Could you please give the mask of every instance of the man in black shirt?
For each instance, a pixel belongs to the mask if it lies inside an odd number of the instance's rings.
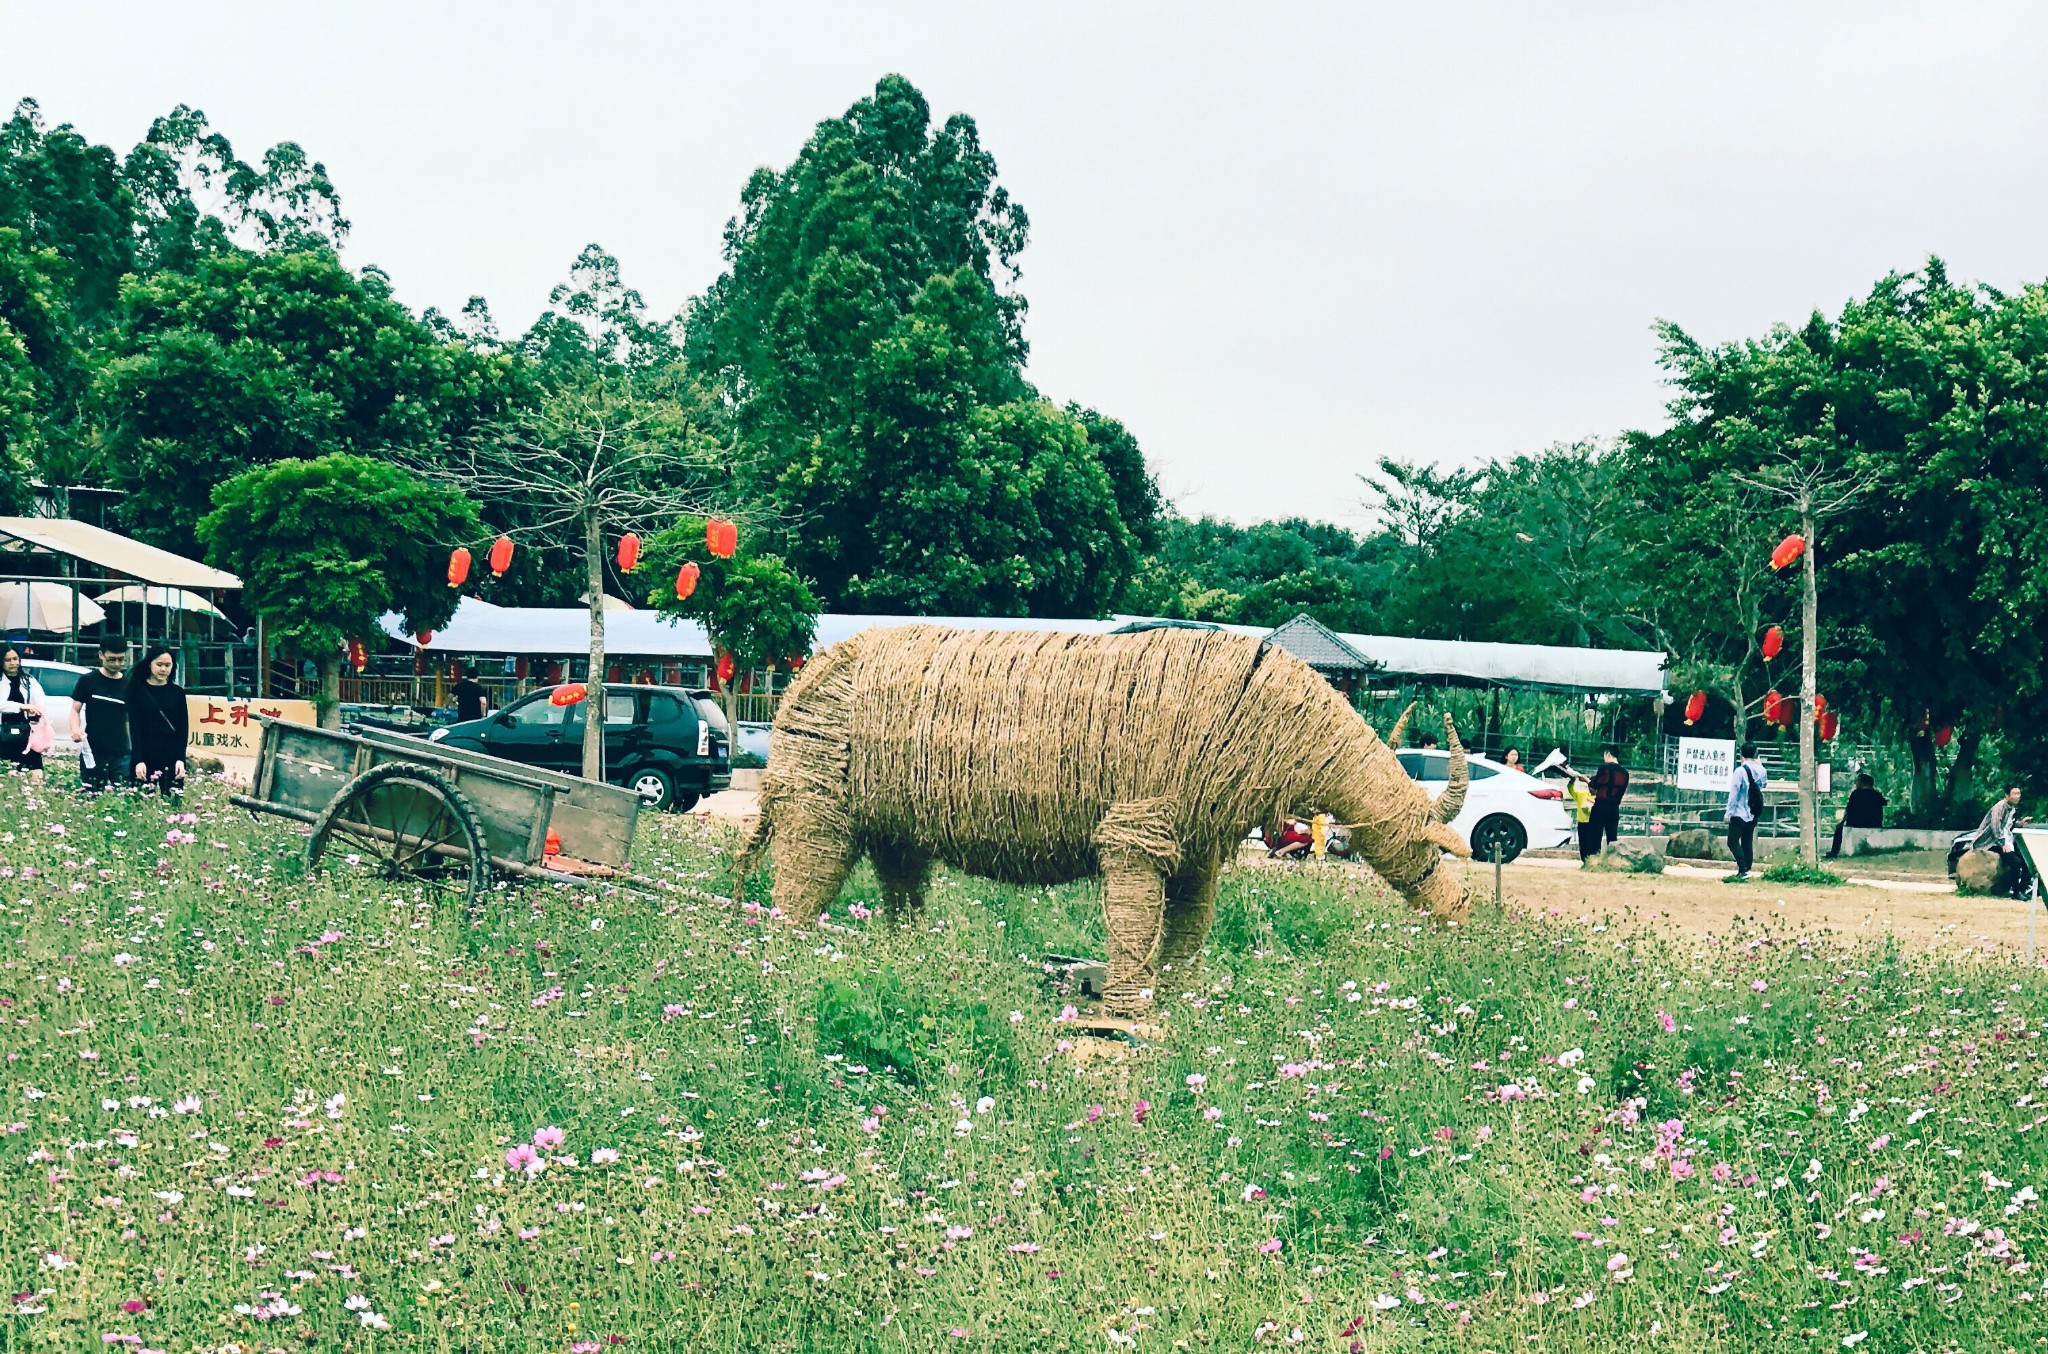
[[[1589,821],[1606,843],[1616,843],[1618,835],[1621,804],[1629,783],[1629,774],[1619,761],[1618,748],[1610,744],[1602,749],[1602,764],[1591,777],[1588,786],[1594,797]]]
[[[129,725],[126,705],[128,646],[123,636],[104,636],[99,642],[99,668],[79,678],[72,693],[71,738],[81,744],[80,771],[82,785],[89,791],[98,791],[111,784],[118,787],[128,783],[130,759]]]
[[[459,680],[452,686],[452,692],[455,697],[458,721],[466,722],[483,718],[487,710],[488,696],[486,688],[476,681],[472,670],[465,666],[458,666]]]

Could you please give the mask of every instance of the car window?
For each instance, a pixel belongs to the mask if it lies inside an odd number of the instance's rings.
[[[1448,781],[1448,755],[1440,752],[1416,751],[1400,754],[1403,765],[1413,779],[1426,783]]]
[[[560,728],[567,720],[571,709],[581,707],[557,706],[546,696],[540,696],[507,710],[506,715],[522,728],[533,729]]]
[[[608,694],[606,698],[605,721],[607,725],[629,725],[635,722],[637,715],[637,696],[633,694],[618,695]]]
[[[699,695],[694,697],[696,707],[703,719],[719,732],[729,738],[730,732],[723,708],[715,698],[707,695]]]
[[[667,723],[683,719],[682,702],[674,696],[657,692],[649,695],[650,706],[649,719],[650,723]]]
[[[1470,779],[1475,781],[1485,779],[1498,774],[1498,769],[1481,763],[1472,762],[1468,763]]]
[[[49,668],[30,663],[24,665],[25,671],[41,685],[46,694],[53,698],[70,699],[80,674],[60,668]]]

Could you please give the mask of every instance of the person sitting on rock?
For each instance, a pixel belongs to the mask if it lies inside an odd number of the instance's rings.
[[[2023,857],[2014,847],[2013,830],[2028,820],[2018,817],[2018,808],[2022,795],[2022,787],[2014,783],[2008,786],[1999,799],[1990,807],[1970,843],[1970,850],[1994,852],[2002,858],[2001,877],[2011,883],[2011,895],[2016,898],[2029,897],[2032,887],[2032,877]]]
[[[1828,858],[1840,857],[1845,829],[1877,829],[1882,827],[1883,812],[1889,800],[1874,786],[1874,777],[1868,772],[1857,775],[1855,786],[1847,800],[1842,818],[1837,824]]]

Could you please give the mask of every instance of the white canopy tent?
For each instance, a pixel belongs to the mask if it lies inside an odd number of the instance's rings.
[[[1662,652],[1431,640],[1343,633],[1340,638],[1379,667],[1374,676],[1404,677],[1535,690],[1605,692],[1651,696],[1664,694]],[[507,608],[464,597],[450,622],[432,635],[427,651],[446,654],[575,657],[588,651],[588,614],[584,608]],[[1141,618],[1121,616],[1098,620],[913,616],[827,613],[817,618],[815,648],[824,648],[869,628],[927,624],[979,630],[1031,630],[1086,634],[1103,634]],[[702,627],[691,621],[668,621],[652,610],[606,610],[606,651],[617,656],[706,660],[713,649]],[[415,645],[396,615],[386,615],[382,627],[395,640]],[[1259,627],[1217,627],[1262,638],[1272,632]]]
[[[112,589],[97,596],[94,601],[103,606],[128,605],[145,605],[170,610],[182,610],[227,620],[225,613],[203,596],[183,589],[131,584]]]

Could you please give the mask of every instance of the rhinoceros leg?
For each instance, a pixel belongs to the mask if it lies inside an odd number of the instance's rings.
[[[1215,915],[1215,901],[1220,871],[1216,854],[1212,852],[1165,880],[1164,913],[1160,950],[1160,970],[1162,981],[1182,981],[1199,971],[1201,952]]]
[[[1107,970],[1103,1005],[1113,1015],[1134,1015],[1149,1008],[1157,981],[1152,965],[1159,941],[1164,898],[1162,877],[1155,863],[1139,858],[1104,860],[1103,902],[1108,943]]]
[[[881,888],[882,909],[886,920],[895,924],[903,924],[913,919],[923,908],[931,865],[930,859],[918,852],[893,845],[870,844],[869,855]]]
[[[787,921],[809,927],[840,892],[857,856],[843,812],[820,811],[799,803],[779,807],[774,839],[775,877],[772,894],[773,904]]]
[[[1161,799],[1115,803],[1108,809],[1093,835],[1103,876],[1103,901],[1109,949],[1103,1006],[1113,1014],[1137,1014],[1149,1007],[1157,980],[1153,964],[1159,946],[1165,902],[1164,877],[1179,868],[1181,847],[1173,832],[1172,804]]]

